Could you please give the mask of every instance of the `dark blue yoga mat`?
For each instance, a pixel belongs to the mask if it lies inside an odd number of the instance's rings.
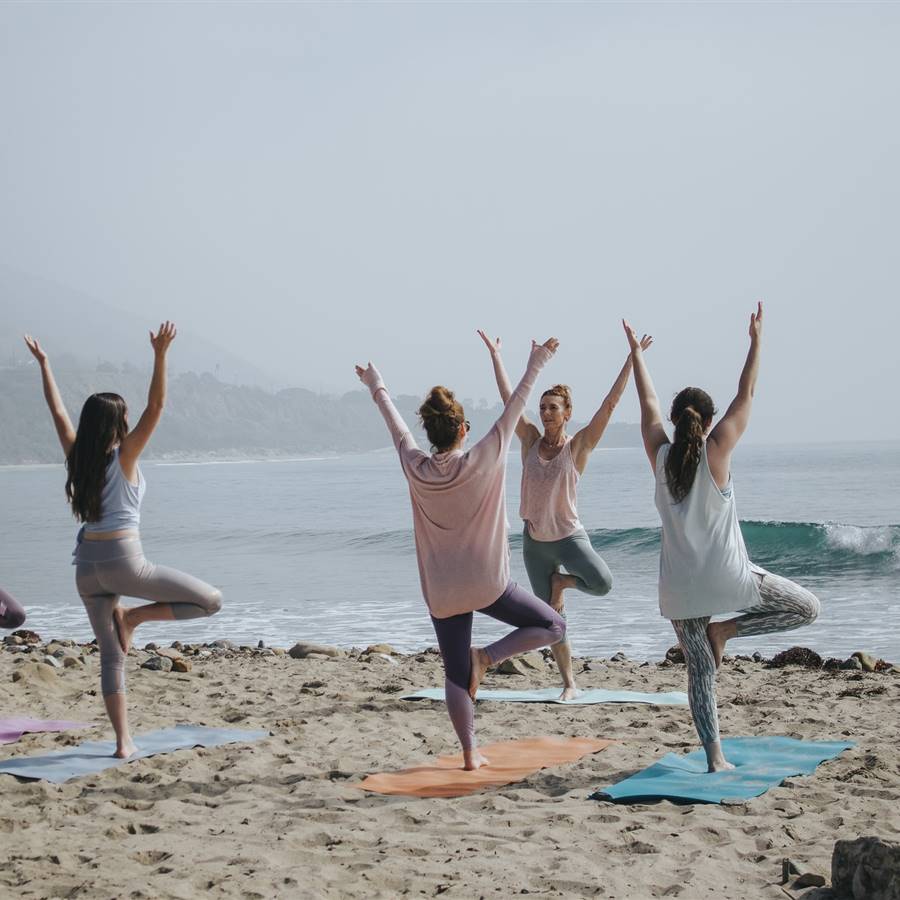
[[[36,756],[20,756],[0,761],[0,772],[28,779],[43,780],[59,784],[74,778],[96,774],[106,769],[127,764],[136,760],[163,753],[202,746],[209,747],[231,743],[256,741],[268,736],[268,731],[183,725],[179,725],[134,737],[139,751],[127,759],[114,758],[115,742],[91,741],[63,750]]]
[[[820,763],[836,756],[855,745],[851,742],[803,741],[786,737],[736,737],[721,740],[725,757],[735,765],[736,769],[708,774],[705,752],[701,749],[684,756],[671,753],[646,769],[610,787],[598,791],[591,795],[592,799],[626,802],[653,799],[667,799],[697,802],[719,803],[728,800],[743,800],[758,796],[792,776],[812,774]]]

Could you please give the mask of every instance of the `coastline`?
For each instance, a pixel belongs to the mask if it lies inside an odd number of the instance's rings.
[[[266,729],[271,735],[258,743],[163,754],[58,786],[0,775],[0,826],[8,835],[9,861],[0,873],[0,887],[19,896],[213,896],[395,897],[399,895],[502,896],[523,893],[630,898],[715,895],[724,898],[814,896],[780,884],[782,859],[788,857],[800,870],[828,876],[834,840],[870,834],[898,840],[895,806],[900,787],[898,762],[900,673],[771,668],[747,658],[731,658],[719,675],[719,703],[723,736],[772,735],[854,741],[856,746],[807,777],[800,777],[745,803],[713,806],[662,802],[626,805],[587,800],[591,791],[618,781],[666,754],[696,749],[697,740],[687,708],[625,705],[569,706],[479,703],[475,720],[481,743],[544,734],[608,738],[620,742],[576,763],[543,770],[519,783],[453,800],[426,800],[365,794],[353,786],[367,774],[426,763],[435,755],[456,752],[455,740],[442,703],[401,701],[402,693],[443,683],[440,657],[432,650],[402,656],[383,646],[294,659],[281,649],[175,645],[191,669],[181,674],[140,668],[156,651],[132,650],[126,665],[134,733],[186,722]],[[92,721],[91,730],[30,735],[3,748],[8,758],[111,737],[99,695],[99,661],[91,646],[66,643],[0,650],[0,678],[7,687],[7,714]],[[579,686],[656,691],[685,690],[685,666],[667,661],[643,664],[615,657],[577,661]],[[545,661],[516,675],[489,674],[484,689],[555,686],[555,670]],[[41,661],[48,651],[81,659],[57,668]]]

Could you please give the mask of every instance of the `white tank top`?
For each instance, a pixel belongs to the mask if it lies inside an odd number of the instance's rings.
[[[140,521],[140,507],[146,488],[145,481],[139,466],[137,469],[137,485],[129,482],[121,468],[117,446],[107,467],[105,484],[101,496],[101,518],[97,521],[84,523],[84,532],[98,533],[139,529]]]
[[[665,463],[671,444],[662,445],[657,455],[655,501],[662,524],[662,539],[659,580],[659,602],[661,615],[669,619],[695,618],[745,609],[760,603],[758,581],[752,574],[757,568],[750,563],[737,516],[733,489],[729,495],[718,488],[709,467],[705,440],[695,477],[689,493],[678,503],[674,502],[666,482]]]
[[[582,528],[576,508],[578,474],[571,449],[572,438],[568,437],[565,445],[553,459],[548,460],[541,457],[539,453],[540,440],[536,440],[526,455],[523,465],[521,489],[520,517],[525,520],[529,535],[536,541],[558,541],[570,536]]]

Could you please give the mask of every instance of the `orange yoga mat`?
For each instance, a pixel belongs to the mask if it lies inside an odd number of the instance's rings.
[[[501,786],[520,781],[543,768],[575,761],[583,757],[603,750],[616,741],[577,737],[539,737],[493,743],[480,748],[483,755],[489,760],[489,764],[473,771],[462,770],[462,754],[438,757],[434,765],[421,766],[395,772],[370,775],[354,787],[383,794],[430,798],[463,796],[488,788]]]

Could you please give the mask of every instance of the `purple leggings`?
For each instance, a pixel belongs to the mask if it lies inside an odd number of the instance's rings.
[[[19,628],[25,621],[26,616],[23,607],[12,597],[0,588],[0,627],[4,628],[13,629]]]
[[[477,611],[517,628],[503,638],[484,648],[493,665],[518,654],[557,643],[565,637],[566,623],[549,605],[511,581],[501,596],[492,604]],[[474,707],[468,691],[471,668],[471,642],[473,613],[469,612],[445,618],[432,618],[445,668],[445,692],[447,709],[463,750],[473,750],[476,745],[474,727]]]

